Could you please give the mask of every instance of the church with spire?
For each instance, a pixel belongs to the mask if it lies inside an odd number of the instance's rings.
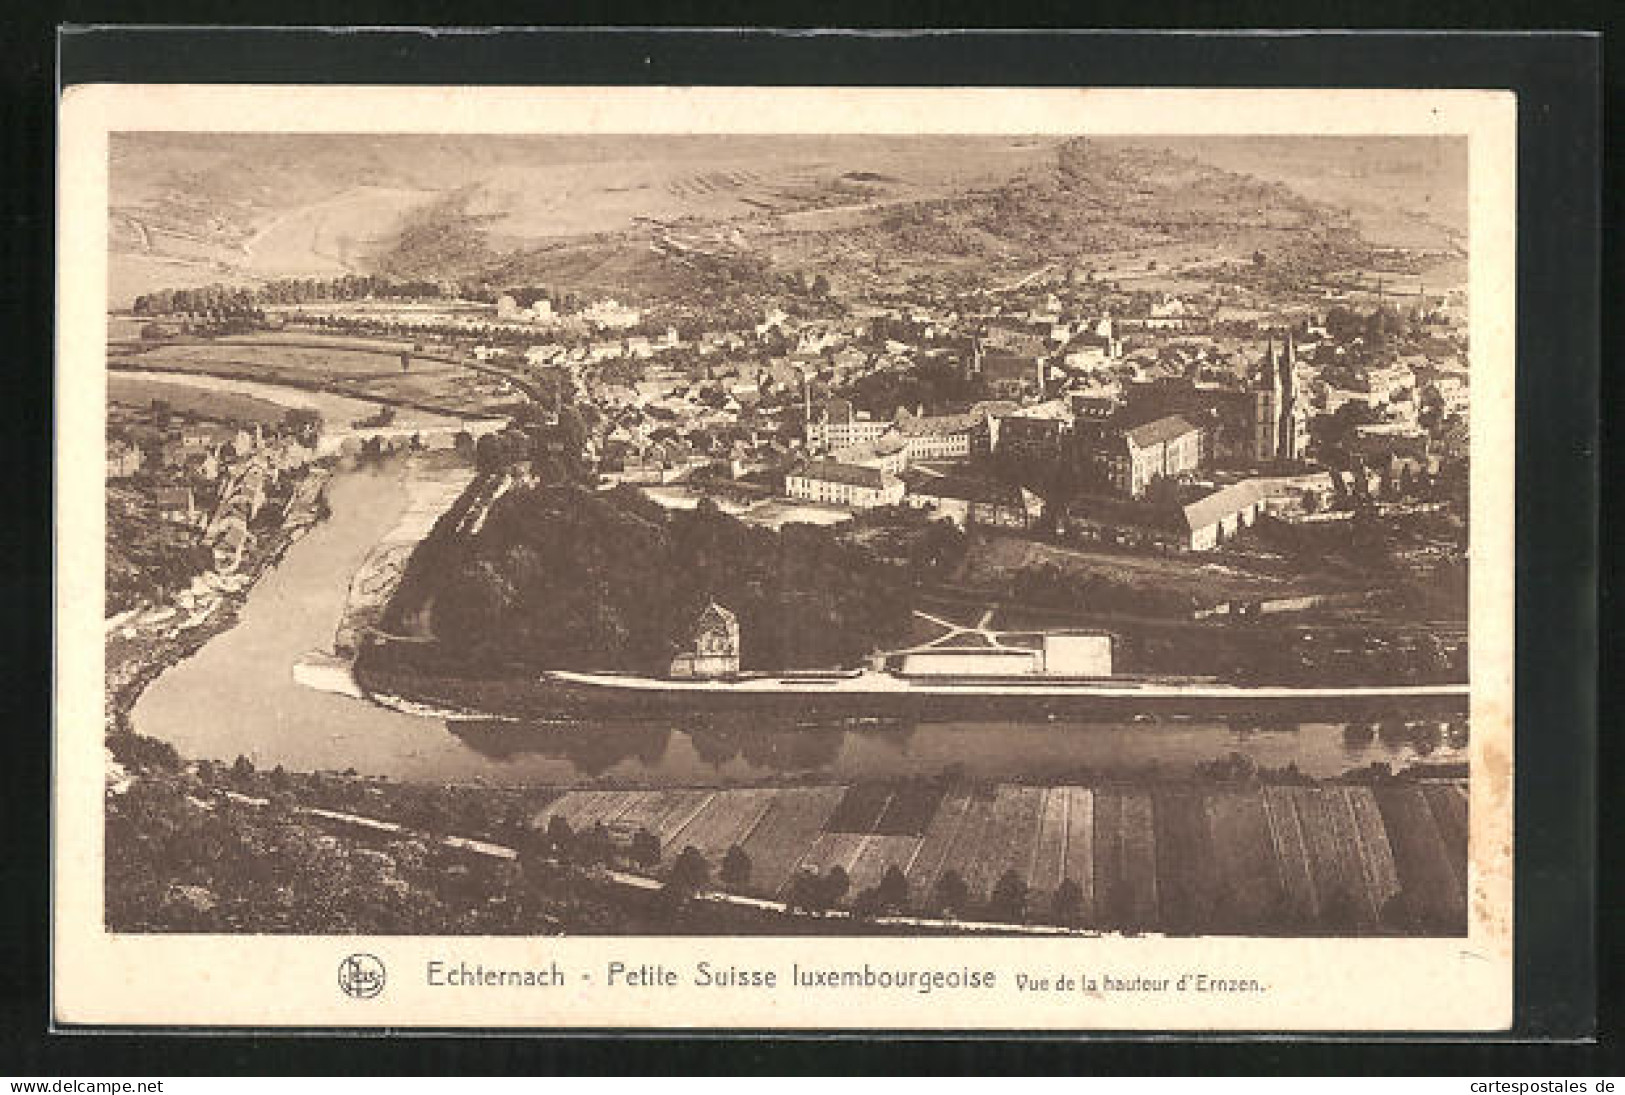
[[[1264,358],[1257,369],[1252,386],[1254,416],[1253,457],[1257,462],[1292,462],[1302,455],[1304,442],[1301,410],[1295,376],[1296,357],[1292,335],[1289,330],[1285,335],[1283,350],[1277,354],[1273,336],[1269,340]]]

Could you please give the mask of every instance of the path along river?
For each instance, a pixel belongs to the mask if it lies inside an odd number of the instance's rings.
[[[1139,773],[1151,764],[1172,772],[1237,751],[1271,768],[1293,763],[1307,773],[1327,777],[1378,759],[1399,765],[1418,756],[1413,743],[1392,738],[1348,743],[1340,725],[1313,724],[1262,731],[1239,731],[1221,722],[992,724],[936,723],[908,727],[746,728],[697,729],[642,725],[531,726],[515,722],[464,724],[386,709],[365,700],[306,687],[294,680],[293,665],[310,652],[331,651],[350,579],[374,545],[394,528],[407,508],[410,477],[424,473],[417,457],[341,470],[328,487],[331,516],[298,541],[249,594],[238,623],[151,683],[131,714],[136,731],[171,742],[187,757],[230,761],[243,754],[260,767],[344,771],[415,781],[484,782],[507,785],[579,784],[698,785],[808,778],[835,782],[933,774],[955,768],[986,779],[1048,778],[1083,769],[1103,775]],[[1429,752],[1432,760],[1463,760],[1466,753],[1446,740]]]

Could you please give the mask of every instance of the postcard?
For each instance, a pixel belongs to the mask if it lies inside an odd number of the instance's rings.
[[[1499,91],[89,85],[66,89],[61,107],[57,405],[54,1020],[65,1027],[1425,1032],[1508,1029],[1512,1015],[1515,97]]]

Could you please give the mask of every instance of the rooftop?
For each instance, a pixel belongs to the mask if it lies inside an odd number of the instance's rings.
[[[812,460],[789,472],[791,476],[812,480],[856,486],[879,490],[884,488],[891,477],[880,469],[848,464],[830,460]]]
[[[989,480],[953,475],[942,476],[910,471],[903,476],[908,492],[912,495],[1020,506],[1022,500],[1019,488]]]
[[[1209,526],[1262,500],[1269,494],[1269,486],[1256,480],[1245,480],[1219,489],[1182,507],[1183,515],[1187,526],[1193,530]]]
[[[1245,480],[1238,483],[1220,488],[1185,504],[1132,501],[1120,498],[1088,495],[1074,498],[1068,508],[1071,513],[1098,521],[1133,527],[1185,533],[1209,526],[1262,500],[1270,494],[1270,484],[1260,480]]]
[[[1182,416],[1175,415],[1157,419],[1126,431],[1127,438],[1135,447],[1146,448],[1171,441],[1197,431],[1197,428]]]
[[[827,400],[823,405],[823,419],[829,423],[839,425],[850,424],[854,419],[853,405],[848,400],[836,398]]]
[[[951,414],[928,416],[917,416],[904,409],[900,409],[896,418],[896,428],[906,436],[942,435],[960,432],[971,428],[979,423],[989,415],[1005,415],[1014,412],[1018,405],[1010,401],[985,401],[977,403],[965,411]]]

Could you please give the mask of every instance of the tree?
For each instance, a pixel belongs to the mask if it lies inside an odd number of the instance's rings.
[[[672,884],[681,891],[691,893],[702,889],[708,880],[710,871],[709,866],[702,854],[694,846],[686,846],[674,863],[671,879]]]
[[[506,464],[504,446],[496,434],[488,434],[481,435],[475,445],[476,465],[481,472],[488,473],[501,470]]]
[[[584,863],[592,864],[606,862],[612,857],[613,845],[606,826],[599,822],[590,829],[580,834],[575,847],[575,858]]]
[[[969,897],[969,888],[962,876],[955,870],[949,869],[940,876],[935,888],[937,906],[941,909],[957,913],[967,908]]]
[[[906,879],[901,869],[894,864],[888,867],[876,889],[876,898],[881,907],[891,909],[901,909],[906,905],[908,898],[908,887]]]
[[[1344,464],[1348,462],[1344,451],[1356,434],[1359,426],[1381,422],[1383,417],[1363,400],[1353,400],[1342,405],[1333,414],[1318,416],[1311,421],[1310,432],[1323,459],[1330,463]]]
[[[646,828],[639,828],[632,836],[630,844],[630,858],[634,864],[645,869],[651,868],[658,864],[661,850],[658,838]]]
[[[1005,871],[996,884],[991,896],[990,904],[995,913],[1011,920],[1020,920],[1024,917],[1027,895],[1027,887],[1025,881],[1012,870]]]
[[[719,877],[724,884],[735,888],[744,886],[749,882],[752,866],[750,859],[739,845],[734,844],[728,850],[723,859]]]
[[[833,905],[841,901],[848,893],[851,885],[848,873],[841,865],[837,864],[830,868],[824,877],[823,884],[829,905]]]
[[[574,832],[567,819],[560,815],[555,814],[549,820],[546,832],[547,843],[556,855],[565,855],[574,842]]]
[[[814,871],[802,870],[792,882],[789,898],[790,909],[799,909],[811,912],[821,912],[828,907],[827,892],[822,880]]]
[[[1444,422],[1446,407],[1442,394],[1435,384],[1430,383],[1423,386],[1418,395],[1418,423],[1431,433],[1437,433]]]
[[[1144,496],[1145,502],[1156,505],[1173,505],[1179,501],[1180,490],[1178,481],[1172,477],[1157,473],[1146,485]]]
[[[1064,925],[1075,925],[1082,921],[1083,913],[1083,893],[1080,885],[1071,878],[1065,878],[1056,889],[1052,902],[1052,911],[1055,920]]]
[[[1333,934],[1342,935],[1353,934],[1360,922],[1359,910],[1353,895],[1346,886],[1335,886],[1327,897],[1321,903],[1322,914],[1321,919],[1322,926]]]
[[[814,294],[821,297],[828,296],[830,292],[830,284],[827,277],[823,273],[819,273],[814,278],[812,284],[812,290]]]
[[[852,915],[859,919],[871,919],[881,913],[883,905],[877,887],[871,887],[863,890],[853,900],[851,906]]]

